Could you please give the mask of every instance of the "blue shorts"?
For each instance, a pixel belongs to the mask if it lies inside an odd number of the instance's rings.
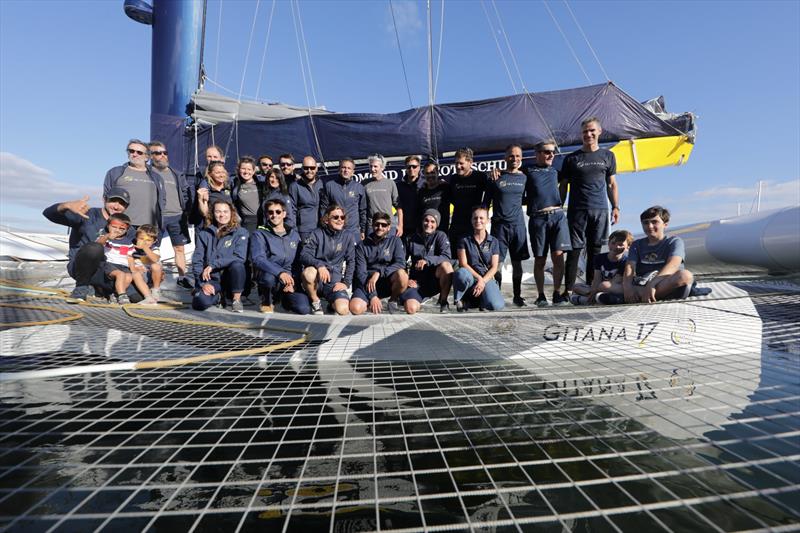
[[[572,249],[567,218],[563,209],[557,209],[549,212],[536,214],[531,215],[528,226],[531,242],[534,257],[546,257],[549,251],[567,251]]]
[[[568,216],[571,245],[573,250],[582,249],[586,247],[593,248],[600,248],[607,243],[609,231],[609,214],[607,209],[572,209],[568,211]]]
[[[492,222],[491,234],[499,240],[500,250],[500,265],[505,259],[507,254],[512,261],[520,261],[530,259],[530,254],[528,250],[527,234],[523,223]]]
[[[433,296],[440,292],[439,280],[436,279],[436,271],[438,266],[430,265],[421,270],[412,270],[413,278],[416,282],[418,286],[415,290],[420,296],[420,298]]]
[[[340,299],[344,299],[349,301],[350,298],[346,290],[334,291],[333,287],[342,280],[336,280],[332,279],[329,283],[324,283],[320,282],[319,285],[321,289],[322,296],[332,305],[336,300]]]
[[[188,219],[185,214],[180,214],[174,216],[164,217],[163,221],[164,227],[163,232],[169,235],[172,246],[181,246],[189,243],[190,239],[188,227]]]
[[[384,277],[380,277],[376,283],[376,291],[378,298],[382,299],[391,296],[391,283],[390,278]],[[369,297],[365,288],[359,286],[354,289],[353,292],[352,298],[358,298],[367,302],[369,302]]]
[[[423,296],[420,292],[418,288],[409,287],[399,296],[398,301],[402,305],[407,301],[411,300],[415,300],[421,304],[428,296]]]

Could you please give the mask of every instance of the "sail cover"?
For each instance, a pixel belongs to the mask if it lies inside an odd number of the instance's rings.
[[[194,127],[186,130],[186,154],[200,153],[209,144],[218,144],[227,152],[252,155],[289,153],[314,155],[319,161],[335,161],[345,157],[363,158],[372,153],[380,153],[388,157],[415,154],[439,157],[464,146],[472,148],[476,154],[502,152],[508,144],[517,143],[527,150],[540,141],[551,138],[561,147],[581,145],[581,121],[590,116],[598,117],[603,125],[602,143],[630,142],[641,139],[672,138],[687,146],[693,142],[694,117],[689,113],[677,115],[667,114],[663,108],[663,99],[657,99],[658,105],[640,103],[612,83],[607,83],[565,90],[520,94],[484,100],[436,105],[387,114],[335,113],[320,109],[307,110],[283,105],[242,103],[222,97],[210,97],[204,92],[197,93],[192,104]],[[664,164],[683,164],[688,153],[678,161]],[[633,166],[637,158],[633,147]],[[670,142],[669,152],[676,152]]]

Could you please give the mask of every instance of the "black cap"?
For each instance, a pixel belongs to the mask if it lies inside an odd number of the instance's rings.
[[[128,191],[123,188],[119,187],[112,187],[105,196],[106,202],[115,199],[122,200],[126,205],[126,206],[130,205],[130,197]]]

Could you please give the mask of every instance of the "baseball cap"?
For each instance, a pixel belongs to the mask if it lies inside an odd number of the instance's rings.
[[[112,187],[108,192],[105,197],[107,201],[114,199],[122,200],[126,205],[130,205],[130,199],[128,191],[120,187]]]

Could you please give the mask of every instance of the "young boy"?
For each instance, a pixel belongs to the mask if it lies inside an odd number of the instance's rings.
[[[683,299],[689,295],[694,280],[693,274],[684,268],[685,250],[684,244],[681,238],[674,236],[666,237],[665,232],[670,219],[670,213],[665,207],[654,206],[645,210],[640,216],[642,227],[646,236],[635,241],[631,247],[625,268],[623,284],[624,301],[628,303],[651,303],[658,300]]]
[[[634,236],[626,230],[618,230],[609,235],[607,254],[599,254],[594,256],[594,273],[591,286],[584,284],[574,284],[571,302],[575,305],[584,305],[594,303],[612,303],[604,301],[610,297],[603,297],[604,293],[621,297],[623,293],[623,277],[624,269],[628,256],[628,251]]]
[[[134,284],[141,293],[146,296],[150,295],[156,303],[160,297],[160,285],[163,280],[163,270],[160,261],[159,248],[154,244],[158,234],[158,230],[155,226],[144,224],[137,229],[134,244],[133,256],[132,279]],[[149,271],[153,287],[151,291],[148,286],[147,277]]]
[[[96,241],[104,246],[106,264],[105,265],[105,276],[113,282],[115,294],[109,298],[112,303],[115,301],[121,305],[130,304],[130,300],[127,294],[127,290],[133,280],[132,271],[134,264],[133,254],[134,244],[127,235],[130,224],[130,218],[122,213],[110,214],[103,234]],[[144,294],[145,300],[141,303],[154,303],[148,289]]]

